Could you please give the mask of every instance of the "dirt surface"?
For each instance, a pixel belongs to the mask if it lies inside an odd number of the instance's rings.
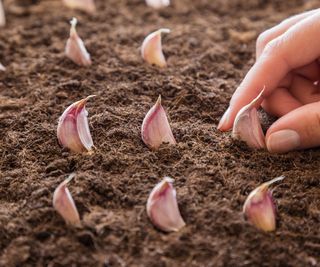
[[[7,71],[0,73],[0,266],[175,266],[189,267],[210,266],[320,266],[320,150],[316,149],[280,155],[272,155],[265,151],[255,152],[230,138],[230,133],[222,134],[216,130],[216,126],[233,92],[254,60],[255,40],[259,33],[292,14],[316,7],[318,1],[296,0],[289,1],[273,0],[175,0],[169,8],[159,11],[146,8],[143,0],[121,0],[97,1],[98,13],[91,15],[66,9],[57,1],[5,1],[8,26],[0,31],[0,62],[7,66]],[[92,155],[75,155],[59,147],[56,136],[57,120],[68,105],[91,94],[98,95],[87,104],[91,131],[96,149]],[[155,229],[147,218],[145,206],[149,191],[166,175],[174,177],[181,214],[188,225],[178,233],[165,234]],[[276,187],[274,194],[278,205],[278,229],[268,234],[258,231],[243,219],[241,209],[248,193],[258,185],[279,175],[285,175],[286,179]],[[173,147],[163,145],[159,151],[151,152],[140,140],[140,127],[144,116],[160,94],[170,117],[173,132],[179,144]],[[76,177],[69,187],[81,215],[83,227],[79,229],[68,227],[52,207],[53,190],[72,172],[76,172]],[[146,34],[161,27],[168,27],[173,31],[164,37],[164,52],[168,59],[169,68],[161,70],[143,63],[138,50]],[[79,19],[78,31],[92,56],[93,64],[90,68],[80,68],[64,57],[64,48],[69,32],[69,21],[74,15]]]

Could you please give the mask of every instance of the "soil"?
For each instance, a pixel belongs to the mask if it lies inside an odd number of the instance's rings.
[[[259,33],[289,16],[316,7],[319,1],[303,0],[282,1],[278,0],[175,0],[170,7],[157,11],[145,7],[144,0],[97,0],[98,11],[93,15],[67,9],[61,5],[61,1],[5,0],[8,26],[0,31],[0,61],[8,70],[0,74],[0,266],[146,266],[151,267],[174,266],[190,267],[209,266],[320,266],[320,149],[313,149],[274,156],[266,151],[252,151],[243,144],[232,140],[229,133],[221,133],[215,129],[233,92],[254,60],[255,41]],[[91,94],[98,95],[87,104],[91,131],[96,149],[92,154],[75,155],[59,146],[56,136],[57,120],[68,105]],[[187,226],[179,232],[166,234],[155,229],[147,218],[145,206],[149,192],[165,175],[174,178],[180,210]],[[264,233],[251,226],[242,216],[242,207],[248,193],[261,183],[284,174],[286,179],[275,187],[274,194],[278,207],[278,227],[274,233]],[[145,114],[155,102],[159,94],[170,118],[174,135],[179,143],[175,146],[163,146],[157,151],[150,151],[140,139],[140,127]],[[77,177],[68,185],[82,218],[83,228],[68,227],[52,207],[52,196],[56,187],[73,171]],[[161,27],[171,28],[172,32],[163,38],[164,52],[168,60],[168,68],[162,69],[146,65],[140,57],[139,47],[147,34]],[[93,65],[88,68],[78,67],[64,56],[64,48],[69,32],[69,21],[74,15],[79,19],[78,31],[92,57]],[[265,127],[274,119],[264,115]]]

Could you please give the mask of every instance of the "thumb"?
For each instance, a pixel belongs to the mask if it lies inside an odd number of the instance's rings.
[[[299,149],[309,148],[313,147],[320,146],[320,102],[316,102],[314,103],[308,104],[294,110],[288,113],[275,122],[269,129],[267,132],[266,139],[267,148],[270,152],[275,153],[283,153],[294,150]]]

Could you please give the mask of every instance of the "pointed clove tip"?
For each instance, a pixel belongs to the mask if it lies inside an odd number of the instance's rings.
[[[92,98],[96,97],[96,95],[89,95],[89,96],[77,102],[76,101],[76,105],[77,109],[80,109],[84,107],[88,101],[89,100]]]
[[[79,36],[77,35],[76,26],[78,21],[74,16],[70,21],[71,26],[70,29],[70,37],[75,37]]]
[[[98,95],[89,95],[86,99],[88,100],[97,96]]]
[[[160,94],[156,102],[156,106],[161,106],[161,96]]]
[[[76,26],[77,23],[77,19],[78,18],[74,17],[70,20],[70,24],[73,26]]]
[[[251,108],[252,107],[254,106],[257,107],[255,106],[260,106],[263,100],[264,97],[265,87],[266,89],[265,84],[262,89],[254,100],[249,104]]]
[[[158,30],[160,34],[161,33],[169,33],[172,31],[170,29],[166,28],[162,28]]]
[[[268,189],[270,185],[285,178],[284,176],[280,176],[269,181],[263,183],[252,191],[248,196],[243,206],[243,211],[245,218],[251,222],[254,226],[266,232],[273,231],[276,229],[276,210],[274,200],[272,196],[272,190]]]
[[[277,177],[265,183],[265,184],[267,188],[274,183],[281,181],[285,179],[285,176],[283,175],[278,177]]]
[[[165,176],[163,180],[168,183],[173,184],[175,180],[172,178],[168,176]]]
[[[72,173],[65,179],[64,183],[65,185],[69,183],[76,175],[76,173]]]

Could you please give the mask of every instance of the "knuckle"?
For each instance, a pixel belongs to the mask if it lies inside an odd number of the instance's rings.
[[[263,51],[263,55],[268,57],[274,55],[279,51],[281,50],[281,48],[283,41],[281,37],[279,37],[277,38],[272,40],[266,44]]]
[[[314,123],[312,129],[313,127],[312,131],[313,133],[315,132],[320,134],[320,112],[315,112],[315,118]]]
[[[256,47],[261,49],[267,45],[270,41],[272,38],[269,32],[269,30],[262,32],[258,37],[256,43]]]
[[[320,137],[320,112],[317,112],[317,111],[312,115],[314,115],[313,118],[312,123],[309,124],[305,129],[305,135],[307,140],[312,140],[316,137]]]

